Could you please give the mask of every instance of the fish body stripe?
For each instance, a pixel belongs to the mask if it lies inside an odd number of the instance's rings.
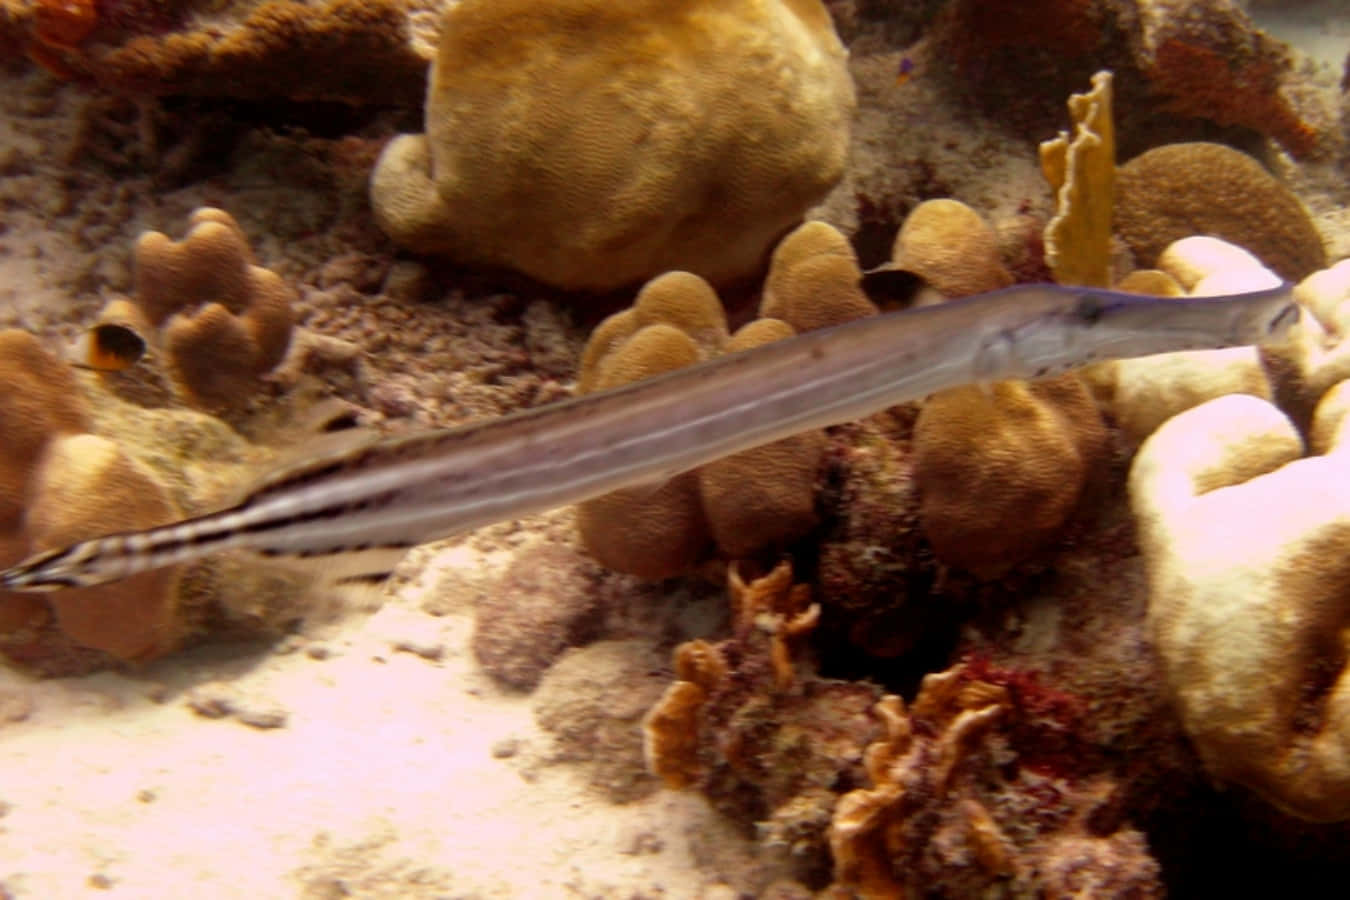
[[[1101,359],[1256,343],[1279,338],[1299,317],[1290,286],[1218,298],[1158,298],[1052,285],[1025,285],[920,309],[884,314],[797,336],[609,390],[452,429],[388,439],[313,460],[271,476],[232,508],[141,532],[108,536],[32,558],[0,574],[0,586],[14,590],[37,590],[91,584],[237,547],[296,559],[379,549],[395,550],[490,523],[576,502],[632,485],[657,481],[722,457],[811,429],[847,421],[943,389],[979,381],[1042,377]]]

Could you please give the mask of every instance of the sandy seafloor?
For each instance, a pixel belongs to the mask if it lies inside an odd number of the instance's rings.
[[[0,666],[0,897],[700,897],[750,861],[747,845],[696,796],[648,790],[644,798],[616,805],[591,787],[583,770],[561,762],[535,720],[531,696],[501,688],[479,669],[468,647],[474,603],[518,546],[571,538],[570,512],[561,511],[532,522],[505,524],[411,556],[400,583],[386,595],[340,609],[277,644],[229,644],[194,648],[135,671],[42,681]],[[299,286],[304,326],[358,344],[364,353],[332,374],[339,391],[371,420],[395,429],[454,423],[564,396],[586,330],[549,299],[521,292],[464,298],[459,273],[435,273],[401,260],[368,220],[363,185],[374,153],[394,124],[376,123],[373,137],[330,140],[205,120],[192,104],[177,114],[89,96],[33,70],[0,75],[0,327],[22,326],[60,349],[110,296],[131,290],[131,248],[138,233],[153,228],[181,237],[189,211],[204,204],[226,207],[247,231],[259,261]],[[214,719],[196,712],[224,695],[238,712]],[[650,629],[666,627],[653,612]]]
[[[457,897],[723,897],[766,879],[749,843],[694,795],[658,790],[615,804],[536,722],[536,698],[500,687],[479,668],[469,647],[475,599],[503,586],[498,575],[524,547],[571,540],[567,510],[506,524],[411,554],[388,594],[334,611],[278,643],[197,647],[132,672],[40,681],[0,667],[0,897]],[[72,338],[107,298],[131,289],[131,247],[138,233],[153,228],[181,237],[188,212],[201,205],[224,206],[247,231],[259,260],[299,287],[303,326],[359,345],[360,359],[340,361],[327,374],[371,421],[395,427],[444,425],[565,396],[584,336],[605,309],[572,315],[540,288],[498,289],[397,256],[371,223],[364,199],[364,178],[383,138],[418,126],[417,115],[330,113],[337,122],[308,119],[281,130],[227,121],[262,119],[257,108],[187,102],[145,105],[92,97],[33,70],[0,72],[0,327],[27,327],[55,347]],[[916,125],[952,129],[950,147],[971,169],[963,199],[989,212],[1046,194],[1031,156],[1010,156],[998,136],[971,136],[969,121]],[[632,588],[643,600],[617,637],[688,636],[716,628],[718,606]],[[1350,232],[1340,203],[1304,192],[1334,259],[1350,251]]]

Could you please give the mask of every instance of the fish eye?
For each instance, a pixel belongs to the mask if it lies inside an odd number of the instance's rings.
[[[1280,309],[1276,316],[1270,320],[1267,326],[1267,333],[1275,335],[1280,334],[1297,323],[1300,318],[1300,310],[1298,304],[1291,302]]]
[[[1082,322],[1086,324],[1093,324],[1100,320],[1106,310],[1106,303],[1101,298],[1094,295],[1086,294],[1078,297],[1074,312],[1075,316]]]

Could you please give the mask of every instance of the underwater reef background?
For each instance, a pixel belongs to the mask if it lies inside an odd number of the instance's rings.
[[[1350,686],[1346,644],[1350,575],[1350,17],[1339,3],[1205,0],[762,0],[608,3],[597,0],[0,0],[0,566],[71,540],[169,521],[230,502],[259,474],[362,433],[450,426],[582,394],[894,307],[914,274],[947,299],[1047,279],[1181,297],[1297,283],[1305,324],[1291,344],[1102,364],[1049,381],[961,389],[700,467],[667,483],[480,530],[410,552],[385,592],[330,593],[302,574],[229,555],[76,592],[0,597],[0,762],[0,897],[61,897],[117,889],[131,896],[616,897],[1192,896],[1350,875]]]

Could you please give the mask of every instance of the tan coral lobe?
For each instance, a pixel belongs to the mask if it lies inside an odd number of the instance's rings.
[[[633,284],[667,270],[687,269],[717,284],[756,273],[772,243],[843,176],[854,96],[844,48],[819,0],[644,0],[623,4],[595,0],[465,0],[447,10],[426,99],[426,136],[402,136],[389,143],[371,177],[371,199],[377,222],[397,243],[419,252],[447,255],[463,262],[509,267],[566,290],[605,290]]]

